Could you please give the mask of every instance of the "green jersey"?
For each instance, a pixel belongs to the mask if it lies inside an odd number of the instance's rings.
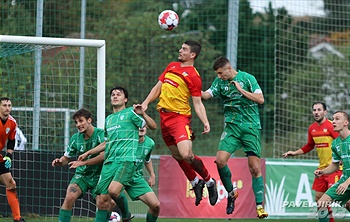
[[[105,137],[107,138],[105,152],[105,163],[116,161],[136,161],[136,152],[138,147],[139,137],[139,129],[145,126],[145,121],[142,117],[135,113],[132,107],[130,107],[114,113],[110,115],[106,118],[105,125]]]
[[[151,154],[154,148],[155,144],[155,143],[151,138],[146,135],[145,136],[145,140],[141,143],[139,143],[137,151],[137,157],[136,161],[137,165],[136,171],[134,177],[134,178],[139,177],[143,177],[143,168],[145,160],[147,162],[151,161],[150,160]]]
[[[343,140],[340,136],[333,140],[332,145],[332,154],[333,162],[337,162],[342,161],[343,165],[343,169],[342,178],[344,180],[348,179],[350,175],[350,136],[349,136]]]
[[[64,155],[68,158],[82,154],[91,149],[104,142],[104,131],[105,130],[94,127],[94,131],[90,138],[86,140],[84,138],[84,134],[79,132],[74,134],[70,139],[70,141],[67,150]],[[77,174],[81,174],[88,178],[97,177],[99,177],[101,171],[102,165],[103,164],[97,164],[95,165],[85,166],[81,166],[77,167],[75,173]],[[94,154],[96,155],[91,155],[87,158],[90,159],[100,154]]]
[[[213,82],[211,86],[208,91],[213,97],[220,97],[222,101],[224,108],[225,123],[234,123],[239,125],[246,124],[250,124],[253,128],[261,129],[260,119],[258,107],[257,103],[252,101],[245,97],[236,89],[235,85],[228,80],[223,80],[217,77]],[[237,75],[232,80],[239,83],[243,89],[249,92],[255,93],[262,92],[260,87],[255,77],[249,73],[238,71]]]

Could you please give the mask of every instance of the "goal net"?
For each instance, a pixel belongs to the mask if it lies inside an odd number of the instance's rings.
[[[70,136],[77,131],[72,118],[73,113],[82,107],[92,111],[95,126],[103,128],[105,116],[105,40],[99,40],[13,36],[0,35],[0,60],[1,80],[0,93],[1,97],[11,97],[13,107],[12,114],[17,121],[18,125],[27,139],[24,151],[16,151],[14,157],[13,175],[17,183],[17,190],[23,215],[31,214],[48,215],[57,215],[66,193],[66,189],[74,172],[67,167],[51,167],[52,159],[62,156],[68,144]],[[74,216],[93,216],[96,209],[91,195],[86,195],[76,203],[73,212]],[[4,216],[11,215],[11,210],[5,200],[0,205],[0,215]],[[0,193],[1,199],[6,200],[4,187],[0,187]]]
[[[335,1],[323,1],[328,4],[323,5],[313,1],[296,1],[288,3],[287,11],[281,8],[277,10],[275,26],[276,30],[276,60],[275,117],[275,133],[274,158],[281,158],[283,152],[300,149],[307,141],[307,131],[309,126],[313,121],[312,108],[313,102],[326,102],[328,112],[327,118],[331,118],[334,111],[339,110],[349,111],[350,98],[349,93],[349,45],[350,41],[349,16],[349,6]],[[295,158],[317,159],[317,152],[313,151],[306,155],[300,155]]]

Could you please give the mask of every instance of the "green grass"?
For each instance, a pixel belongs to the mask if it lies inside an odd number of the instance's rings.
[[[177,221],[186,222],[204,222],[223,221],[231,221],[231,220],[227,219],[192,219],[174,218],[170,219],[166,218],[160,218],[156,221],[163,222],[179,222]],[[314,219],[263,219],[265,220],[261,220],[262,221],[287,222],[293,222],[298,221],[296,222],[309,221],[318,222],[318,220]],[[58,221],[57,218],[53,217],[42,217],[33,219],[26,218],[26,222],[49,222]],[[71,222],[92,222],[95,221],[91,218],[73,218],[72,217]],[[260,221],[259,219],[231,219],[235,222],[255,222]],[[14,219],[6,218],[0,218],[0,222],[12,222],[13,220]],[[145,218],[135,218],[131,221],[136,222],[145,222]],[[336,219],[337,222],[342,222],[349,221],[349,219]]]

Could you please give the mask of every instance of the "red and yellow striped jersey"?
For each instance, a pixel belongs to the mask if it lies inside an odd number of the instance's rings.
[[[163,72],[158,78],[162,83],[161,93],[159,97],[159,102],[157,105],[157,110],[164,109],[186,115],[191,115],[191,108],[189,102],[190,96],[201,96],[202,82],[201,78],[198,72],[194,66],[188,66],[182,67],[180,62],[171,62]]]
[[[6,121],[5,124],[1,121],[0,122],[0,150],[2,150],[5,146],[8,139],[13,140],[15,139],[16,132],[16,128],[17,124],[15,119],[10,115]],[[4,161],[3,160],[3,157],[0,153],[0,162]]]
[[[301,148],[305,154],[309,152],[316,147],[317,154],[319,159],[319,169],[323,169],[330,165],[332,161],[332,153],[331,146],[333,139],[334,139],[340,135],[338,133],[334,131],[333,126],[330,120],[327,119],[326,121],[319,125],[316,121],[312,124],[311,124],[308,130],[308,143]]]

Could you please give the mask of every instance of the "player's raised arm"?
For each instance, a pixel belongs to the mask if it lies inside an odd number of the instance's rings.
[[[213,97],[211,93],[210,95],[209,89],[205,91],[202,91],[201,98],[203,100],[207,100]]]
[[[57,166],[64,166],[68,164],[70,160],[68,157],[64,156],[62,156],[62,157],[54,159],[52,162],[52,166],[54,167]]]
[[[157,128],[157,124],[156,123],[144,110],[141,104],[134,104],[133,107],[136,114],[137,112],[137,114],[142,116],[146,122],[146,123],[149,128],[149,129],[154,130]]]
[[[285,158],[289,156],[293,156],[300,155],[304,154],[304,153],[302,149],[299,149],[295,151],[289,151],[285,153],[282,154],[282,157]]]
[[[80,166],[85,166],[94,165],[98,164],[103,163],[104,159],[104,151],[101,151],[99,155],[93,158],[81,161],[80,160],[74,161],[69,162],[68,165],[70,165],[70,168],[76,168]]]
[[[152,102],[157,98],[158,98],[161,92],[162,83],[163,82],[159,81],[157,83],[152,89],[146,98],[142,103],[143,110],[146,111],[148,107],[148,104]]]
[[[205,108],[201,100],[201,97],[193,96],[192,99],[195,111],[197,115],[203,124],[204,125],[204,129],[202,133],[202,134],[206,134],[210,132],[210,125],[207,117]]]
[[[78,161],[82,161],[86,159],[89,155],[91,155],[101,152],[105,150],[106,143],[104,140],[104,142],[100,144],[94,148],[82,154],[78,157]]]

